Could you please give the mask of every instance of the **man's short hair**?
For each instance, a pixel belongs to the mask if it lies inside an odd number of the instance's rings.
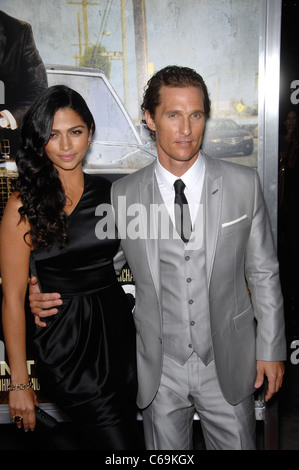
[[[197,87],[201,90],[203,98],[204,112],[207,119],[210,113],[211,103],[209,96],[207,87],[202,77],[194,70],[188,67],[176,66],[167,66],[154,74],[148,82],[143,97],[143,101],[141,107],[143,113],[147,110],[153,118],[154,117],[156,108],[160,103],[160,90],[162,86],[183,88],[192,86]],[[155,133],[151,132],[153,138]],[[145,120],[141,121],[146,125]]]

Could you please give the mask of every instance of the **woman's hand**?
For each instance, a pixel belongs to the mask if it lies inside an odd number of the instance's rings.
[[[24,390],[10,390],[9,395],[9,406],[11,418],[16,424],[19,429],[23,426],[25,432],[29,430],[34,431],[35,427],[35,408],[38,404],[37,398],[35,393],[32,388],[29,388]]]
[[[40,293],[38,282],[36,277],[31,277],[29,284],[29,297],[30,307],[31,311],[35,317],[35,324],[40,327],[44,327],[48,324],[42,321],[42,318],[47,317],[54,315],[58,313],[58,309],[56,307],[63,303],[60,297],[60,293]]]

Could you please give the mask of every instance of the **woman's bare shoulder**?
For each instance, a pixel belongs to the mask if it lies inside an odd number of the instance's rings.
[[[22,202],[19,196],[19,192],[13,192],[7,201],[3,215],[2,222],[2,224],[14,224],[12,225],[18,224],[21,220],[20,214],[19,211],[20,207],[22,207]],[[28,221],[23,219],[23,224],[24,222],[27,226]]]

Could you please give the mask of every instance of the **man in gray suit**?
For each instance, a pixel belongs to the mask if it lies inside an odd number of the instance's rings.
[[[253,392],[261,386],[266,374],[269,382],[266,401],[280,389],[284,371],[285,349],[283,307],[276,256],[266,209],[256,172],[250,168],[210,158],[200,151],[206,119],[210,110],[210,101],[204,81],[195,71],[185,67],[170,66],[156,73],[149,82],[144,97],[143,108],[147,125],[156,137],[158,161],[114,183],[112,189],[112,201],[123,252],[133,273],[136,285],[136,302],[134,315],[137,333],[138,405],[142,410],[147,449],[182,450],[192,449],[192,427],[194,410],[199,414],[207,449],[255,449],[255,422]],[[181,223],[184,232],[181,239],[176,228],[176,216],[179,200],[174,198],[183,198],[184,217],[190,213],[191,221]],[[32,311],[40,315],[41,303],[31,294]],[[176,197],[176,180],[182,180],[186,189]],[[190,223],[193,232],[188,233]]]

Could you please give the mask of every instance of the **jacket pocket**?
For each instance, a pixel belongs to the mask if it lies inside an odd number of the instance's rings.
[[[254,314],[251,304],[247,309],[233,318],[235,329],[240,329],[245,327],[251,323],[254,319]]]
[[[251,220],[249,216],[245,213],[244,215],[236,219],[223,223],[222,222],[221,229],[222,235],[225,236],[243,229],[250,225]]]

